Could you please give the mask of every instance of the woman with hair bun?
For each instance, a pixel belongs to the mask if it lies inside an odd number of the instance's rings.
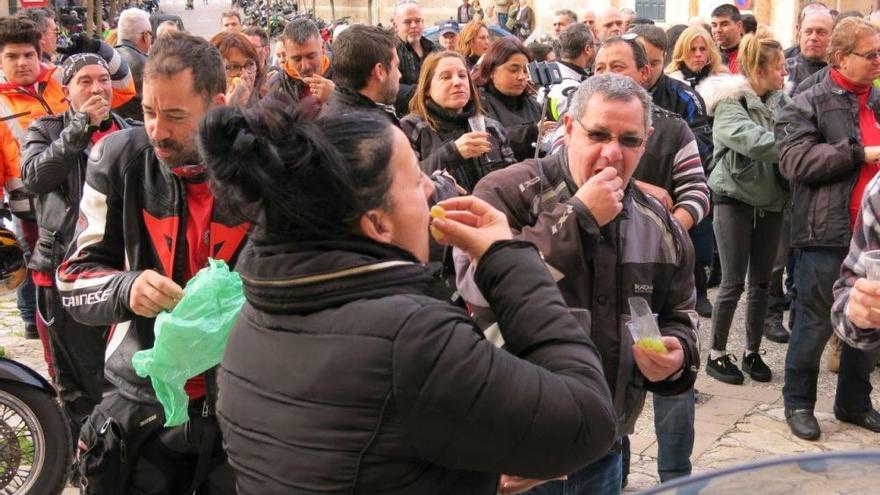
[[[777,116],[790,101],[784,90],[787,74],[782,47],[775,39],[758,37],[750,34],[741,39],[738,60],[741,75],[712,76],[703,83],[703,94],[709,114],[714,116],[713,133],[715,164],[708,181],[713,194],[714,226],[722,272],[721,284],[712,315],[712,346],[706,368],[709,375],[725,383],[741,384],[745,378],[726,350],[731,323],[748,275],[745,348],[742,356],[742,369],[755,381],[770,382],[772,373],[759,354],[769,298],[769,283],[782,226],[782,209],[789,195],[787,182],[779,172],[779,158],[774,131]],[[783,336],[767,335],[773,339],[787,337],[787,331]]]
[[[478,198],[462,197],[441,202],[431,226],[442,243],[462,249],[477,264],[476,281],[494,309],[507,347],[503,350],[491,345],[462,309],[432,296],[433,271],[427,268],[430,186],[405,135],[384,117],[357,112],[311,121],[285,112],[283,105],[265,100],[252,108],[223,107],[211,111],[200,125],[200,149],[215,191],[239,211],[253,211],[254,231],[236,266],[243,279],[246,303],[230,336],[219,377],[218,419],[240,494],[337,493],[489,494],[539,482],[500,477],[500,472],[538,480],[561,476],[606,454],[615,437],[615,417],[596,348],[569,311],[533,245],[512,240],[505,216]]]

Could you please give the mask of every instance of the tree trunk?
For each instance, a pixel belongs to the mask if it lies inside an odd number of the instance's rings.
[[[87,36],[92,36],[95,31],[94,20],[94,8],[95,0],[86,0],[86,19],[85,32]]]
[[[331,22],[335,22],[336,21],[335,4],[335,0],[330,0],[331,16]]]
[[[118,11],[117,2],[119,0],[109,0],[109,13],[110,19],[108,19],[108,23],[113,27],[116,27],[113,25],[117,17],[117,9]]]
[[[373,12],[373,0],[367,0],[368,10],[367,16],[368,18],[368,24],[373,25],[374,25]]]

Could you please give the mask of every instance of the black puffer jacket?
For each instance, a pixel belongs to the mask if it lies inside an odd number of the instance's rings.
[[[115,110],[123,117],[143,121],[142,96],[143,73],[147,58],[147,54],[140,51],[135,45],[128,41],[123,40],[114,48],[129,66],[135,86],[136,94],[133,98]]]
[[[21,161],[22,180],[26,187],[35,197],[34,201],[39,234],[39,238],[29,264],[32,269],[52,274],[60,263],[73,236],[79,210],[79,205],[85,180],[87,160],[92,147],[91,137],[99,128],[90,126],[88,114],[75,112],[71,109],[63,114],[46,116],[35,121],[29,126]],[[126,120],[115,114],[111,114],[113,121],[121,131],[136,122]]]
[[[499,122],[506,130],[509,144],[518,162],[534,157],[535,149],[534,145],[538,136],[538,129],[537,124],[541,118],[541,107],[531,95],[524,93],[519,96],[507,96],[498,91],[490,82],[481,88],[481,101],[485,114]]]
[[[791,104],[784,107],[777,119],[775,130],[779,151],[779,170],[792,184],[792,205],[791,246],[796,247],[848,247],[852,233],[850,227],[850,210],[851,192],[865,158],[861,137],[858,97],[835,84],[829,72],[818,84],[795,96]],[[873,88],[867,104],[880,121],[880,89]]]
[[[507,135],[503,126],[492,118],[486,117],[485,122],[486,131],[490,134],[491,151],[481,157],[465,159],[459,152],[454,140],[471,131],[467,119],[474,115],[474,107],[471,101],[461,113],[455,114],[444,110],[429,101],[427,110],[436,123],[437,129],[432,128],[419,114],[409,114],[400,121],[402,129],[409,139],[419,159],[422,170],[430,175],[437,171],[447,170],[463,188],[470,192],[482,177],[494,170],[501,169],[515,162],[514,154],[508,144]]]
[[[568,310],[533,245],[512,241],[494,244],[480,261],[475,280],[494,305],[507,346],[506,352],[489,344],[462,309],[431,297],[431,272],[404,251],[359,238],[346,240],[245,247],[239,263],[247,300],[229,340],[218,381],[220,389],[218,417],[240,494],[485,494],[496,494],[500,472],[535,478],[551,478],[570,472],[606,454],[615,436],[615,419],[596,348]]]
[[[357,111],[373,113],[388,119],[395,127],[400,127],[400,122],[395,113],[393,106],[380,104],[373,101],[369,98],[351,89],[342,87],[337,85],[329,99],[322,107],[321,112],[321,116],[330,115],[338,115]]]

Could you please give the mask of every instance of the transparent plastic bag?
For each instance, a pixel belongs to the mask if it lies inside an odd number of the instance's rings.
[[[646,300],[641,297],[630,297],[628,301],[630,308],[630,312],[631,320],[629,324],[629,328],[634,340],[641,348],[663,354],[668,353],[663,341],[656,318]]]
[[[229,333],[237,318],[244,301],[241,279],[237,273],[231,272],[224,261],[209,259],[208,266],[200,270],[187,284],[184,290],[184,296],[171,312],[162,311],[156,318],[154,329],[155,339],[153,348],[136,352],[132,358],[133,367],[140,377],[150,377],[157,398],[164,407],[167,427],[180,425],[188,420],[188,397],[183,387],[187,380],[204,372],[220,363],[224,352]]]

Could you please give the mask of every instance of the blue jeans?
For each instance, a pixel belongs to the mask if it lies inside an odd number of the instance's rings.
[[[794,274],[797,291],[792,307],[794,315],[785,363],[785,379],[783,394],[785,407],[791,409],[813,409],[816,401],[817,378],[819,373],[821,356],[832,331],[830,320],[830,311],[833,300],[832,287],[839,275],[840,267],[847,253],[847,248],[804,248],[795,250],[796,269]],[[859,351],[844,345],[841,355],[835,406],[851,413],[866,412],[870,407],[870,376],[875,360],[872,354]]]
[[[692,387],[689,391],[673,396],[662,396],[653,394],[655,432],[658,445],[658,473],[662,482],[675,478],[687,476],[691,474],[692,467],[690,459],[693,449],[695,434],[694,422],[695,418],[695,391]]]
[[[17,306],[20,312],[21,317],[25,324],[35,324],[36,320],[36,287],[33,282],[30,270],[28,269],[24,280],[17,290]],[[29,262],[31,257],[30,247],[25,236],[20,220],[16,217],[13,221],[14,232],[24,254],[26,262]]]
[[[572,474],[568,475],[568,479],[564,481],[551,481],[525,492],[526,495],[617,495],[621,493],[622,473],[622,456],[620,451],[610,453],[593,463]]]

